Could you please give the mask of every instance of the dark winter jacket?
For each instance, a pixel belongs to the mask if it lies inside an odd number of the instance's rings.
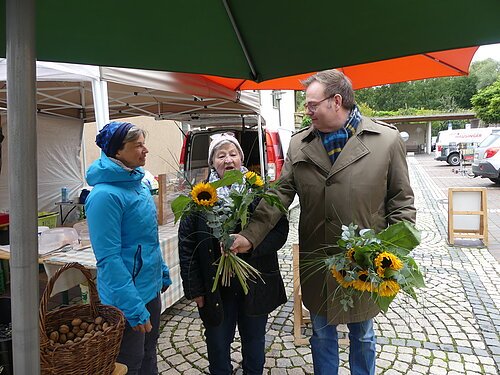
[[[229,290],[239,289],[242,294],[241,287],[237,279],[233,277],[230,287],[218,287],[212,294],[211,290],[216,273],[215,263],[221,255],[220,245],[217,239],[211,235],[211,231],[207,225],[205,217],[199,214],[195,214],[182,220],[179,227],[179,255],[185,298],[192,299],[199,296],[205,296],[205,306],[199,310],[203,323],[215,326],[222,322],[224,314],[221,301]],[[278,264],[277,251],[285,244],[288,233],[288,221],[284,215],[260,245],[246,254],[238,254],[246,261],[260,271],[265,284],[259,279],[255,282],[249,282],[250,292],[242,298],[247,314],[252,316],[265,315],[272,311],[281,304],[286,303],[286,295]],[[256,205],[252,205],[249,209],[252,213]]]

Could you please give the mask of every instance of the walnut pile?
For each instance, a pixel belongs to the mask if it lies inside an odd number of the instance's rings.
[[[79,318],[74,318],[70,324],[62,324],[58,329],[53,331],[48,335],[50,344],[57,346],[63,345],[66,346],[70,346],[77,343],[86,341],[95,336],[99,336],[107,332],[113,328],[113,325],[105,321],[102,317],[98,316],[92,321],[84,321]]]

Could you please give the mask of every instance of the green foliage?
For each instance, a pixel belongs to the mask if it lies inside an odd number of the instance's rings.
[[[479,90],[494,83],[500,75],[500,62],[490,58],[485,60],[484,60],[473,63],[470,70],[470,76],[475,78],[476,82],[476,89]]]
[[[296,112],[304,112],[305,96],[305,92],[303,91],[295,91],[295,104]]]
[[[312,123],[312,121],[310,117],[306,115],[304,115],[302,119],[301,129],[302,128],[307,127],[311,125]]]
[[[396,111],[420,109],[435,110],[441,112],[456,112],[462,109],[472,109],[470,99],[480,89],[493,83],[500,74],[500,62],[490,59],[475,62],[470,66],[470,76],[450,77],[428,79],[362,89],[356,91],[356,101],[376,111]]]
[[[175,219],[173,220],[176,222],[181,218],[186,208],[191,201],[192,201],[190,197],[182,195],[180,195],[171,202],[171,207],[174,214]]]
[[[324,261],[327,270],[331,272],[339,285],[336,293],[340,293],[340,301],[345,311],[353,306],[353,298],[359,297],[364,293],[369,293],[371,298],[386,313],[398,291],[403,291],[416,300],[415,288],[425,288],[425,282],[416,262],[410,255],[410,251],[420,244],[420,234],[413,224],[403,221],[391,225],[379,233],[375,233],[371,228],[358,231],[357,225],[342,226],[342,236],[337,242],[337,246],[342,249],[341,253],[327,257]],[[397,288],[393,287],[396,282]]]
[[[472,97],[471,101],[474,109],[478,118],[479,118],[486,123],[491,124],[500,123],[500,76],[493,84],[482,89],[478,93]]]
[[[364,116],[371,117],[376,117],[375,112],[367,103],[361,102],[357,102],[358,107],[361,112]]]
[[[416,228],[410,222],[402,221],[397,223],[390,226],[383,231],[379,233],[377,237],[381,240],[390,245],[411,250],[417,246],[421,242],[420,234]]]
[[[378,111],[396,111],[404,109],[421,109],[445,111],[456,111],[461,108],[466,109],[471,108],[470,99],[476,91],[476,79],[472,77],[453,77],[451,78],[439,78],[393,84],[358,90],[356,94],[357,101],[365,103],[370,107]]]

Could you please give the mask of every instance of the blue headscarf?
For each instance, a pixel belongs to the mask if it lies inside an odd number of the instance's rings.
[[[126,122],[110,122],[103,127],[99,132],[96,137],[96,143],[101,149],[108,157],[114,157],[123,144],[123,141],[126,136],[128,132],[134,125],[130,123]]]

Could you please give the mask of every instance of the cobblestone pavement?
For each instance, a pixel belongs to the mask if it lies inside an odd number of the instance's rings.
[[[500,263],[500,185],[492,183],[488,178],[470,178],[458,172],[462,171],[459,167],[453,167],[444,162],[434,160],[432,156],[428,155],[417,155],[418,164],[423,167],[436,186],[438,191],[442,193],[441,202],[447,204],[448,187],[478,187],[485,188],[487,192],[488,224],[489,240],[488,249]],[[471,168],[469,165],[464,170],[470,172]]]
[[[416,199],[418,228],[422,231],[422,243],[412,254],[425,272],[427,288],[419,292],[419,304],[405,297],[398,297],[386,315],[381,314],[375,320],[377,339],[377,374],[448,374],[452,375],[499,374],[500,354],[500,265],[485,247],[451,247],[446,244],[447,222],[446,207],[443,203],[444,193],[430,177],[423,166],[424,159],[409,156],[410,176]],[[202,324],[194,303],[183,299],[162,314],[162,326],[158,349],[160,374],[196,374],[207,373],[208,364]],[[312,358],[309,346],[295,346],[293,342],[292,258],[291,245],[297,241],[298,208],[291,212],[291,228],[288,242],[279,253],[282,274],[284,278],[289,300],[270,315],[266,340],[267,348],[265,374],[313,374]],[[237,374],[242,374],[240,366],[241,358],[238,334],[233,347],[232,361]],[[340,351],[341,367],[340,374],[349,374],[348,349],[344,344]],[[345,326],[339,326],[344,338],[347,330]]]

